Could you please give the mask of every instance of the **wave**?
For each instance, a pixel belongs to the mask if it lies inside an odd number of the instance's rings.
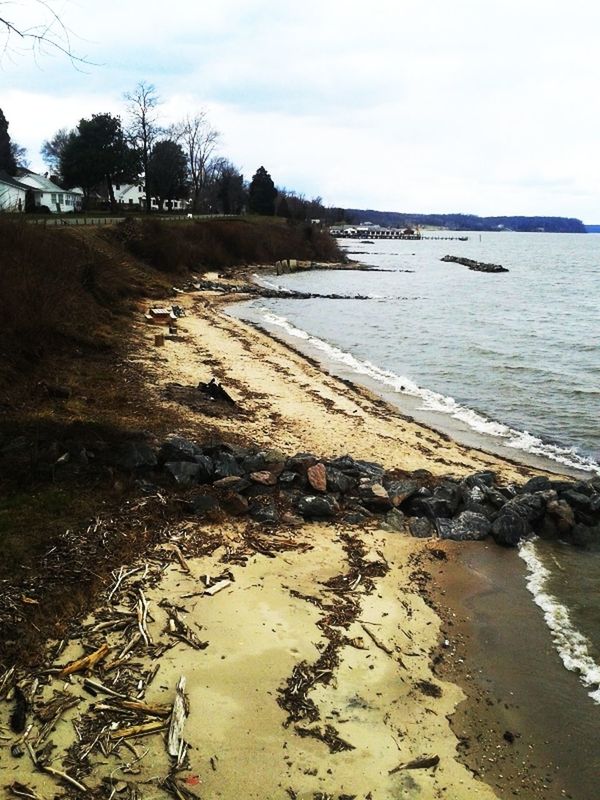
[[[578,673],[582,684],[587,688],[594,687],[588,693],[595,703],[600,704],[600,667],[590,655],[590,641],[574,626],[567,608],[545,589],[551,574],[541,562],[536,552],[535,539],[522,544],[519,549],[519,554],[526,564],[528,571],[527,587],[533,596],[535,603],[542,609],[546,623],[550,630],[554,644],[566,669]]]
[[[361,360],[349,353],[296,327],[284,317],[273,313],[263,307],[262,312],[264,320],[272,325],[283,329],[289,336],[306,341],[315,349],[323,353],[330,361],[345,365],[358,375],[366,375],[397,392],[422,399],[421,409],[444,414],[463,423],[478,433],[503,440],[503,444],[509,448],[549,459],[571,468],[600,474],[600,465],[592,459],[580,454],[573,448],[547,442],[525,431],[520,431],[490,419],[478,412],[462,405],[453,398],[419,386],[410,379],[379,367],[366,360]]]

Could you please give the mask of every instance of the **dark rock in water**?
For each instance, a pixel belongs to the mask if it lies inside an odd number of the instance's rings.
[[[244,477],[236,476],[228,476],[214,481],[213,486],[214,488],[241,493],[247,489],[252,485],[250,481]]]
[[[334,493],[346,493],[353,490],[357,485],[357,479],[344,473],[340,470],[327,465],[326,470],[327,486],[328,490]]]
[[[170,436],[162,445],[159,452],[158,459],[160,463],[184,461],[193,461],[195,456],[202,455],[202,451],[200,447],[191,441],[179,436]]]
[[[506,502],[501,510],[501,514],[508,513],[514,513],[529,522],[534,522],[539,519],[544,515],[546,508],[546,501],[542,493],[533,494],[522,494]]]
[[[359,487],[359,497],[362,504],[367,508],[374,511],[381,512],[387,511],[392,508],[392,503],[384,486],[379,483],[374,483],[365,485]]]
[[[573,510],[565,500],[555,500],[548,501],[547,508],[547,516],[549,515],[553,518],[558,534],[566,534],[572,529],[575,524],[575,516]]]
[[[406,519],[404,514],[398,508],[392,508],[385,516],[385,522],[380,526],[385,530],[397,532],[404,532],[406,525]]]
[[[128,471],[133,471],[143,469],[149,469],[155,467],[158,462],[154,449],[145,442],[126,441],[117,446],[117,447],[110,457],[110,461],[113,465]]]
[[[576,524],[572,530],[569,537],[570,540],[575,546],[590,550],[600,550],[600,525],[593,526],[589,526],[581,524]]]
[[[257,522],[264,524],[277,524],[279,520],[279,515],[274,505],[272,504],[251,506],[250,511],[250,516]]]
[[[225,452],[221,452],[213,458],[214,466],[214,475],[216,479],[233,476],[241,476],[243,473],[236,459],[232,454]]]
[[[594,489],[590,481],[579,481],[572,487],[574,491],[587,496],[590,497],[594,494]]]
[[[234,516],[240,516],[248,513],[249,507],[247,499],[241,495],[235,492],[229,492],[221,499],[221,506],[230,514]]]
[[[220,507],[217,499],[211,495],[203,494],[198,494],[191,498],[190,504],[194,513],[201,517],[209,516],[213,513],[218,511]]]
[[[457,541],[468,541],[472,540],[476,541],[485,539],[491,533],[491,523],[485,516],[469,511],[464,511],[452,520],[441,519],[437,520],[438,532],[441,538]]]
[[[541,476],[537,476],[530,479],[521,487],[520,492],[522,494],[530,494],[539,491],[547,491],[553,488],[551,482],[547,477]]]
[[[329,518],[334,516],[338,510],[338,505],[333,497],[327,496],[309,496],[300,497],[297,506],[298,510],[305,518],[310,519]]]
[[[409,529],[412,536],[418,538],[428,538],[434,536],[434,527],[430,520],[424,517],[415,517],[409,519]]]
[[[179,461],[175,462],[167,462],[164,466],[166,469],[180,486],[190,486],[196,484],[201,471],[200,465],[189,461]]]
[[[592,495],[590,498],[590,504],[589,508],[592,513],[596,513],[600,511],[600,493]]]
[[[399,481],[383,481],[393,506],[398,507],[406,500],[412,496],[418,489],[418,485],[416,481],[408,480],[403,480]]]
[[[504,511],[504,508],[499,516],[493,521],[491,532],[493,537],[497,544],[508,547],[516,547],[520,541],[530,533],[530,527],[526,519],[513,511]]]
[[[211,458],[206,455],[198,455],[194,457],[195,463],[199,465],[200,468],[198,478],[198,483],[209,483],[212,481],[214,474],[214,464]]]
[[[505,273],[509,271],[508,269],[500,265],[477,261],[469,258],[450,255],[447,255],[439,259],[444,262],[448,262],[457,263],[468,267],[470,270],[487,273]]]

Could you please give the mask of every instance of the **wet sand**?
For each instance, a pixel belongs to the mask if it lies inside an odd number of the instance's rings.
[[[511,798],[516,787],[521,797],[538,797],[550,800],[567,797],[577,800],[591,800],[599,795],[600,761],[597,744],[600,737],[600,714],[576,674],[565,669],[553,645],[540,609],[534,605],[525,584],[525,566],[516,551],[497,548],[493,544],[443,543],[450,559],[449,566],[436,574],[435,604],[445,619],[444,630],[452,645],[435,672],[462,685],[469,699],[457,709],[452,721],[454,733],[469,743],[460,749],[465,762],[495,788],[500,797]]]

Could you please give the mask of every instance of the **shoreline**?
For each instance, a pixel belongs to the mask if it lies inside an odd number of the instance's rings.
[[[331,797],[370,796],[375,800],[386,800],[395,792],[409,792],[424,798],[445,797],[488,800],[501,796],[470,774],[457,757],[458,742],[447,721],[465,695],[454,680],[439,679],[431,663],[444,623],[423,601],[423,589],[431,585],[425,572],[441,562],[429,543],[371,525],[351,531],[360,555],[347,551],[344,525],[297,523],[277,536],[252,523],[202,523],[175,526],[162,546],[144,556],[151,567],[149,584],[134,577],[123,583],[119,602],[123,607],[142,591],[150,606],[149,633],[160,649],[167,627],[165,599],[180,605],[188,627],[209,644],[197,654],[180,642],[160,656],[161,680],[149,687],[147,701],[171,704],[178,674],[187,672],[191,709],[186,736],[190,742],[190,768],[181,775],[215,797],[284,798],[310,799],[322,792]],[[328,456],[346,454],[409,470],[428,469],[437,475],[471,473],[479,469],[496,469],[505,480],[520,481],[533,470],[466,447],[409,419],[369,391],[333,377],[287,345],[222,312],[222,298],[206,295],[182,299],[191,314],[181,319],[181,335],[158,350],[152,346],[153,331],[140,323],[142,350],[135,355],[146,374],[148,392],[156,402],[182,413],[181,403],[164,397],[169,385],[193,386],[214,374],[239,403],[239,414],[219,419],[184,407],[183,433],[199,439],[206,427],[233,441],[241,434],[265,448],[277,448],[289,454],[305,450]],[[328,729],[313,723],[308,738],[289,725],[276,697],[298,663],[316,664],[328,647],[317,609],[324,604],[341,609],[351,598],[359,604],[359,616],[352,618],[336,648],[340,660],[331,666],[335,680],[314,683],[309,693],[324,724],[355,749],[338,753],[317,736]],[[362,572],[380,563],[388,567],[367,586],[333,594],[327,583],[360,564]],[[142,742],[151,754],[151,764],[140,762],[141,780],[169,769],[161,737],[150,736]],[[62,665],[81,656],[81,643],[98,643],[90,632],[104,618],[101,603],[95,617],[87,621],[59,659]],[[232,585],[208,598],[202,586],[205,574],[218,581],[226,571],[233,575]],[[198,537],[218,537],[217,547],[197,556],[192,545]],[[14,772],[15,780],[31,781],[31,763],[22,758]],[[151,650],[136,646],[133,659],[152,669]],[[36,785],[43,795],[56,788],[47,775],[35,773]],[[71,679],[64,688],[81,696],[79,679]],[[97,778],[105,774],[97,757],[89,776]],[[59,745],[65,747],[71,742],[61,722]],[[270,559],[250,543],[275,549]],[[434,766],[403,767],[435,757]],[[109,634],[114,650],[121,641],[119,632]],[[178,547],[184,561],[164,553]]]

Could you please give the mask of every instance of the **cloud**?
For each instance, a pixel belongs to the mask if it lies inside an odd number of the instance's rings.
[[[263,0],[207,0],[203,3],[131,0],[127,2],[75,0],[64,5],[63,20],[75,32],[74,49],[100,65],[79,73],[64,58],[20,59],[2,65],[0,102],[11,124],[11,134],[35,156],[43,139],[96,111],[123,112],[122,95],[142,79],[155,83],[165,101],[163,112],[167,121],[199,108],[207,108],[216,127],[223,131],[223,151],[250,175],[262,162],[277,182],[334,204],[416,211],[468,211],[478,213],[564,214],[600,221],[594,192],[600,178],[594,136],[600,125],[600,112],[593,101],[600,77],[596,40],[600,9],[583,0],[572,0],[567,10],[558,0],[504,0],[503,4],[466,0],[431,0],[427,5],[395,1],[313,0],[292,4]]]

